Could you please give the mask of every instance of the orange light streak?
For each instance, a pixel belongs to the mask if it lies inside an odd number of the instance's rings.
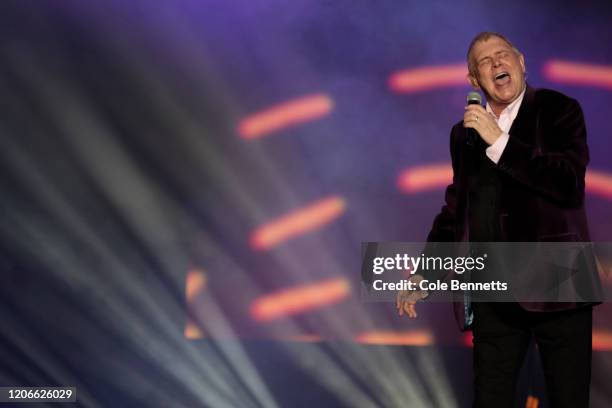
[[[467,76],[467,67],[465,63],[437,66],[427,66],[411,69],[404,70],[391,74],[388,81],[389,86],[392,91],[400,93],[413,93],[438,88],[461,85],[468,85]]]
[[[338,278],[292,288],[285,289],[278,292],[266,295],[257,299],[252,303],[250,311],[252,317],[258,321],[268,321],[293,315],[316,309],[336,303],[348,297],[350,293],[350,283],[344,278]]]
[[[238,134],[245,139],[254,139],[262,137],[276,131],[305,122],[316,120],[329,114],[333,108],[333,100],[328,96],[324,94],[315,94],[286,102],[253,114],[241,120],[238,126]]]
[[[356,338],[356,342],[365,344],[388,345],[399,345],[422,346],[428,346],[434,344],[432,332],[424,330],[402,331],[401,332],[391,331],[372,331],[359,334]]]
[[[262,226],[256,229],[251,236],[250,241],[252,248],[260,250],[269,249],[291,238],[319,228],[327,224],[339,216],[344,212],[346,205],[345,200],[337,196],[333,196],[315,202],[305,207],[285,215]]]
[[[190,321],[188,321],[185,326],[184,333],[185,338],[190,339],[200,339],[204,338],[204,335],[200,328],[197,325]]]
[[[436,164],[417,166],[409,168],[403,171],[398,178],[397,184],[400,191],[407,193],[412,193],[439,189],[448,185],[452,182],[452,177],[453,173],[451,164]]]
[[[195,268],[188,271],[186,281],[186,298],[188,302],[190,301],[202,292],[207,282],[207,278],[205,274],[202,270]]]
[[[398,178],[397,184],[400,191],[407,193],[413,193],[444,188],[452,182],[452,168],[450,164],[434,164],[432,165],[427,165],[411,167],[403,171]],[[586,189],[588,193],[608,199],[612,199],[612,174],[601,171],[593,170],[588,170],[585,177]]]
[[[553,60],[546,63],[543,68],[544,76],[548,79],[560,83],[582,85],[593,86],[608,89],[612,89],[612,66],[606,65],[601,65],[578,63],[569,61]]]
[[[525,408],[538,408],[539,404],[539,400],[537,397],[530,395],[529,395],[526,402]]]
[[[187,307],[189,308],[192,302],[204,289],[207,282],[207,278],[204,272],[200,269],[196,268],[192,268],[187,273],[185,294],[186,292]],[[188,317],[184,329],[184,336],[189,339],[199,339],[204,338],[204,334],[200,328],[192,319]]]
[[[612,330],[593,330],[592,339],[592,346],[593,350],[598,351],[612,351]]]
[[[612,199],[612,175],[604,172],[598,171],[590,170],[586,172],[585,181],[586,185],[585,187],[587,192],[594,195],[610,199]]]

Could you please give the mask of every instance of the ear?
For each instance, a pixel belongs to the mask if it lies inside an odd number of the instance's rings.
[[[470,73],[468,73],[467,76],[467,78],[470,84],[473,88],[477,90],[481,88],[480,87],[477,78]]]
[[[525,62],[523,54],[519,54],[519,62],[522,68],[523,72],[524,75],[526,72],[525,66]]]

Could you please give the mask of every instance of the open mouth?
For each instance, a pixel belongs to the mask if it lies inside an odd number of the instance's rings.
[[[495,83],[501,85],[508,83],[510,79],[510,77],[509,73],[504,71],[505,72],[500,72],[495,75],[494,80]]]

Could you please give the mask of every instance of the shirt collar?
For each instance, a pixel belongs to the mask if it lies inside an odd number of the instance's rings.
[[[505,114],[509,114],[513,120],[518,113],[518,110],[520,106],[526,91],[526,86],[524,86],[523,90],[519,96],[511,103],[500,113],[499,117],[497,117],[491,108],[487,101],[486,107],[486,111],[492,114],[498,118]]]

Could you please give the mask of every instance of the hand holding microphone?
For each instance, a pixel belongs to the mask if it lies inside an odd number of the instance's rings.
[[[466,130],[466,140],[468,145],[473,145],[476,137],[475,132],[484,140],[487,145],[491,145],[500,137],[503,132],[498,125],[495,117],[491,114],[487,112],[481,104],[481,96],[476,92],[469,92],[467,99],[467,105],[465,108],[463,123]]]

